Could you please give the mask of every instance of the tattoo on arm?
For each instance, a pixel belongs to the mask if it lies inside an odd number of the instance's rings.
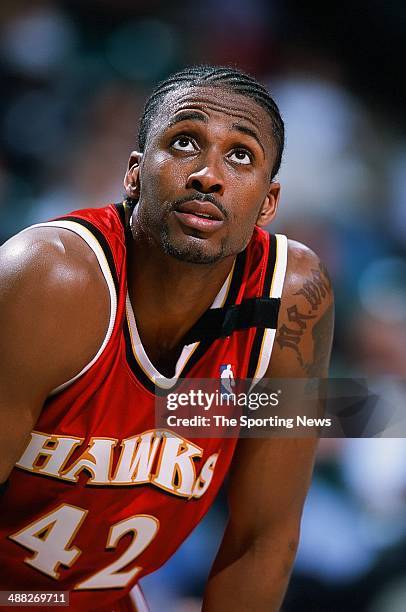
[[[312,278],[305,281],[302,288],[293,295],[303,295],[313,311],[318,309],[324,299],[331,291],[331,282],[328,276],[326,279],[322,277],[321,271],[326,269],[320,263],[319,270],[311,269]]]
[[[329,293],[331,293],[332,289],[332,283],[330,275],[327,268],[326,267],[323,262],[319,262],[319,269],[323,275],[327,284]]]
[[[317,312],[324,299],[332,292],[331,280],[325,267],[320,261],[318,269],[311,269],[311,277],[305,280],[301,289],[293,295],[303,295],[310,308],[307,313],[299,311],[297,305],[290,306],[286,311],[290,327],[284,324],[280,326],[276,340],[281,349],[287,347],[295,351],[297,359],[309,376],[316,376],[315,372],[322,372],[321,365],[326,362],[330,348],[328,340],[330,336],[333,316],[333,310],[331,306],[312,329],[313,345],[313,361],[310,365],[305,363],[301,352],[301,341],[308,324],[308,321],[317,318]]]
[[[313,344],[313,359],[309,364],[305,364],[304,368],[309,377],[312,378],[321,377],[325,371],[329,357],[331,345],[331,334],[333,325],[334,313],[333,305],[330,306],[317,323],[316,322],[312,330]]]
[[[301,365],[304,365],[299,345],[304,332],[307,327],[307,320],[316,318],[316,315],[307,315],[299,312],[296,305],[287,308],[288,319],[290,323],[296,324],[297,328],[288,327],[284,324],[279,328],[279,332],[276,340],[281,348],[288,347],[294,349]]]

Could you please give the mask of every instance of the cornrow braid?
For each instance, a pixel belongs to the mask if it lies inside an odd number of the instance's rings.
[[[276,175],[280,167],[284,145],[284,124],[277,105],[265,87],[260,84],[257,80],[242,71],[233,68],[218,66],[200,65],[186,68],[170,76],[165,80],[159,83],[146,102],[140,122],[138,137],[140,151],[143,152],[145,148],[149,131],[158,110],[168,94],[182,87],[196,87],[208,85],[216,87],[221,87],[229,91],[243,95],[256,101],[270,116],[273,134],[277,148],[277,155],[272,170],[271,180]]]

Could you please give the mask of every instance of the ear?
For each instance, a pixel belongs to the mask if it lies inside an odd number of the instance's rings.
[[[279,201],[280,193],[280,184],[276,182],[271,182],[269,190],[267,195],[265,198],[256,222],[256,226],[262,227],[267,225],[271,223],[275,216],[277,211]]]
[[[142,153],[136,151],[132,151],[129,159],[128,166],[124,179],[124,185],[125,191],[128,197],[132,199],[138,199],[140,191],[140,178],[139,174],[142,157]]]

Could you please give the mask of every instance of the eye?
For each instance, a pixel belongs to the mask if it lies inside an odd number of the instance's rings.
[[[229,158],[232,162],[240,164],[247,165],[252,163],[252,157],[250,153],[246,150],[244,149],[235,149],[229,156]]]
[[[171,145],[174,149],[184,151],[194,151],[197,149],[196,148],[192,140],[188,136],[182,135],[181,135],[174,140]]]

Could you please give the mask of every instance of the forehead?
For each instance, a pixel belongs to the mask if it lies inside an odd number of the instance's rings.
[[[164,99],[157,114],[156,119],[160,129],[164,128],[179,111],[187,109],[194,109],[199,110],[208,115],[209,119],[214,118],[218,121],[222,120],[226,123],[245,123],[255,128],[264,143],[274,149],[274,141],[272,131],[272,121],[266,110],[253,99],[220,86],[192,86],[180,88],[167,94]]]

